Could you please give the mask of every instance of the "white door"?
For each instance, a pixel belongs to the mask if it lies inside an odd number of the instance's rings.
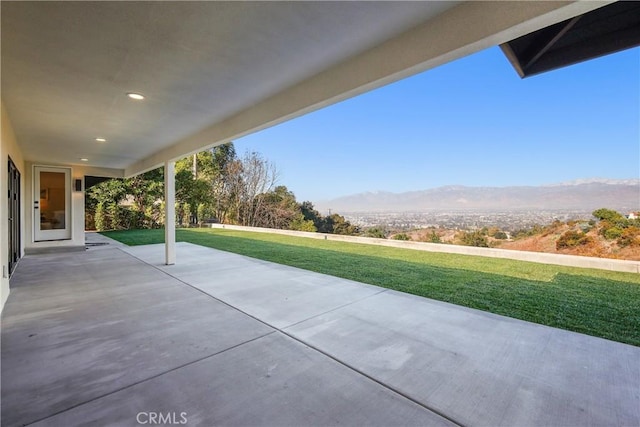
[[[35,241],[62,240],[71,238],[71,200],[70,169],[65,168],[34,166],[34,231]]]

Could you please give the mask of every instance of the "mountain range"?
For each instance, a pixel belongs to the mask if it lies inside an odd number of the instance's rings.
[[[380,191],[355,194],[317,203],[316,207],[322,211],[329,209],[335,212],[346,213],[371,212],[403,212],[471,210],[486,211],[501,211],[538,209],[549,210],[579,210],[590,211],[604,207],[622,212],[640,211],[640,179],[582,179],[569,182],[538,186],[476,187],[452,185],[418,191],[398,193]]]

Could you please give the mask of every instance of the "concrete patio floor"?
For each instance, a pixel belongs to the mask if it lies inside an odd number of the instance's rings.
[[[565,426],[640,425],[640,348],[521,321],[341,279],[180,242],[176,266],[163,266],[163,244],[127,248],[96,234],[87,240],[108,245],[90,246],[86,252],[31,255],[22,259],[12,280],[12,290],[2,315],[2,425],[151,425],[150,416],[160,413],[169,424],[198,425],[282,426],[371,425]]]

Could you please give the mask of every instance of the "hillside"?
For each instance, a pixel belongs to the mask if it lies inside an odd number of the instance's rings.
[[[399,193],[383,192],[370,192],[352,195],[317,203],[317,207],[321,210],[329,209],[342,212],[390,212],[440,210],[503,210],[543,209],[547,210],[564,209],[591,211],[602,206],[607,206],[623,212],[640,210],[640,179],[621,180],[599,179],[587,179],[550,185],[538,186],[487,187],[448,186],[419,191]]]
[[[640,226],[631,222],[625,227],[620,228],[607,221],[596,221],[581,220],[577,221],[562,222],[558,221],[546,226],[531,231],[526,235],[510,239],[498,238],[499,229],[486,229],[482,231],[468,232],[442,228],[432,228],[415,230],[403,233],[411,240],[426,242],[436,242],[446,244],[469,244],[463,240],[466,235],[479,235],[488,246],[503,249],[562,254],[608,258],[640,261]],[[391,238],[399,238],[392,234]],[[507,237],[503,232],[501,237]]]
[[[602,230],[599,225],[583,234],[591,240],[583,244],[579,244],[573,247],[568,247],[561,249],[557,249],[557,243],[560,238],[568,232],[572,231],[578,233],[582,232],[580,223],[574,223],[564,224],[560,223],[549,226],[542,232],[536,235],[511,241],[507,241],[495,246],[503,249],[507,249],[540,252],[586,256],[632,260],[640,260],[640,245],[636,244],[626,246],[622,246],[614,239],[606,239],[602,234]]]

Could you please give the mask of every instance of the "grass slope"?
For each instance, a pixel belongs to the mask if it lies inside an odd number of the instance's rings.
[[[640,346],[640,274],[576,268],[483,257],[429,252],[261,233],[213,229],[178,229],[176,241],[183,241],[388,288],[524,320]],[[163,230],[108,231],[102,234],[130,245],[160,243],[164,241]]]

